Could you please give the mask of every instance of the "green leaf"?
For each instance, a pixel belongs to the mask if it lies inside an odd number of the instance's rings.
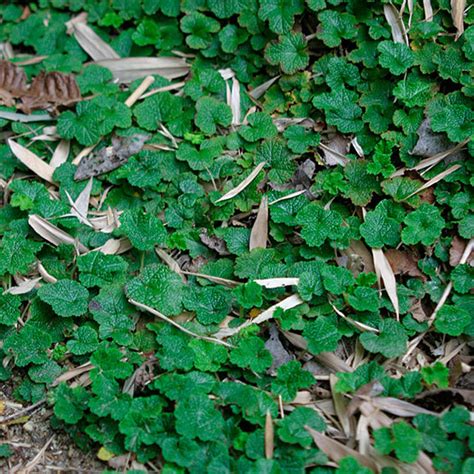
[[[166,91],[147,98],[134,107],[134,115],[139,126],[147,130],[154,131],[158,129],[161,122],[169,126],[182,118],[183,110],[182,98],[173,95]]]
[[[272,139],[266,140],[257,148],[256,158],[257,162],[266,162],[270,170],[267,175],[272,182],[279,184],[286,182],[292,177],[296,169],[296,165],[292,157],[282,141],[278,139]]]
[[[407,107],[424,106],[433,95],[435,84],[415,73],[410,73],[406,78],[398,82],[393,91],[394,96],[403,102]]]
[[[116,255],[107,255],[99,251],[88,253],[77,258],[77,264],[79,271],[79,279],[80,283],[89,288],[95,286],[102,287],[108,284],[124,281],[125,277],[125,273],[128,267],[128,263],[121,257]]]
[[[422,367],[421,372],[424,381],[429,385],[435,385],[441,388],[447,388],[449,385],[449,369],[440,362],[437,362],[431,366]]]
[[[47,362],[47,356],[46,351],[52,343],[52,339],[49,334],[34,326],[27,323],[18,333],[14,333],[10,335],[4,340],[3,347],[3,351],[6,353],[11,352],[15,357],[15,362],[18,367],[24,367],[31,363],[40,364]]]
[[[7,272],[13,275],[17,273],[27,273],[31,264],[35,261],[35,254],[42,248],[43,244],[35,241],[29,240],[22,234],[13,231],[5,233],[1,242],[0,253],[0,274],[3,274]]]
[[[474,132],[474,113],[471,108],[461,104],[453,104],[437,109],[428,108],[428,117],[429,115],[432,130],[436,132],[445,132],[450,140],[454,142],[460,142],[470,137]]]
[[[174,412],[174,416],[176,420],[176,431],[180,434],[189,439],[199,439],[203,441],[217,441],[222,435],[222,431],[224,428],[224,420],[220,412],[216,410],[213,402],[209,399],[207,395],[200,393],[195,393],[179,402]]]
[[[127,283],[126,288],[126,293],[128,297],[139,302],[153,307],[167,316],[179,314],[182,309],[183,289],[184,287],[181,278],[167,267],[160,264],[156,264],[147,266],[140,275]]]
[[[0,324],[8,326],[13,326],[17,321],[21,314],[20,309],[21,301],[18,296],[7,293],[2,293],[4,294],[0,294]]]
[[[116,347],[107,343],[102,343],[94,352],[89,360],[94,367],[91,373],[91,379],[98,375],[103,378],[110,379],[125,379],[130,376],[133,370],[133,366],[131,363],[124,361],[124,354]]]
[[[221,369],[223,364],[228,360],[227,350],[221,345],[200,339],[194,339],[188,344],[194,352],[194,364],[197,369],[207,372],[215,372]]]
[[[370,247],[377,248],[381,248],[386,245],[394,247],[400,242],[400,224],[388,215],[390,206],[391,204],[389,200],[382,200],[376,207],[374,211],[367,212],[364,223],[360,225],[360,233]]]
[[[339,461],[339,467],[334,471],[338,474],[372,474],[372,470],[360,464],[355,458],[351,457],[345,457]]]
[[[474,268],[467,264],[458,264],[451,274],[451,280],[453,284],[454,289],[459,293],[464,294],[468,293],[474,286]]]
[[[55,401],[54,408],[54,414],[61,420],[68,424],[74,425],[79,422],[83,416],[87,406],[87,401],[89,397],[84,387],[79,386],[71,389],[66,383],[61,383],[56,389],[53,396]]]
[[[222,287],[207,287],[201,288],[197,287],[189,288],[184,299],[184,306],[188,309],[195,312],[199,322],[205,325],[220,323],[230,312],[231,306],[232,295],[230,291]]]
[[[338,343],[342,336],[335,325],[330,318],[323,316],[318,316],[315,321],[306,322],[303,332],[303,336],[308,342],[308,349],[311,353],[316,355],[322,352],[330,352],[336,350]]]
[[[260,0],[260,8],[258,12],[258,15],[261,20],[269,22],[270,29],[275,33],[280,34],[289,32],[292,28],[294,23],[294,17],[303,12],[304,5],[302,0]]]
[[[89,293],[87,289],[77,282],[72,280],[60,280],[55,283],[44,285],[38,291],[38,295],[41,300],[51,305],[54,312],[60,316],[65,317],[79,316],[85,313],[88,308],[88,303]]]
[[[203,49],[208,47],[212,40],[212,34],[218,32],[220,28],[220,25],[218,21],[203,14],[198,12],[194,12],[183,17],[180,22],[182,31],[189,34],[186,37],[186,42],[188,46],[194,49]]]
[[[363,127],[363,123],[360,119],[363,110],[357,105],[358,97],[356,93],[345,88],[341,87],[328,93],[323,93],[315,96],[313,100],[313,104],[316,108],[324,110],[326,118],[327,124],[336,126],[339,131],[345,133],[356,133],[361,131]]]
[[[254,307],[260,307],[263,302],[263,291],[262,286],[254,282],[250,282],[236,287],[233,291],[233,293],[236,298],[239,305],[246,309],[250,309]]]
[[[460,307],[454,305],[446,304],[437,312],[434,324],[438,332],[452,336],[460,336],[471,321],[471,317],[467,311]]]
[[[419,432],[404,421],[400,421],[392,424],[390,428],[381,428],[374,431],[375,447],[378,451],[385,455],[395,451],[395,455],[401,462],[414,463],[418,458],[422,442],[422,438]]]
[[[73,354],[78,355],[82,355],[93,352],[98,346],[98,340],[97,333],[92,327],[88,326],[83,326],[78,328],[74,334],[74,338],[67,342],[67,347],[69,351]]]
[[[320,135],[311,131],[306,130],[304,127],[297,125],[292,125],[285,129],[283,135],[288,141],[288,146],[292,152],[299,154],[303,154],[311,147],[316,147],[320,142]]]
[[[302,226],[301,235],[308,245],[315,247],[321,246],[327,239],[336,240],[341,237],[343,232],[342,223],[342,218],[337,211],[325,210],[318,204],[314,202],[309,204],[299,211],[296,218],[297,223]]]
[[[384,319],[380,325],[379,329],[380,333],[364,332],[359,339],[363,347],[370,352],[376,353],[380,353],[388,358],[400,356],[406,351],[408,338],[402,325],[396,321],[391,319]]]
[[[440,425],[442,429],[448,433],[452,433],[459,439],[463,439],[468,436],[472,436],[472,427],[470,424],[471,420],[469,411],[465,407],[461,406],[456,406],[449,411],[443,414],[440,420]]]
[[[357,21],[355,17],[348,13],[342,13],[332,10],[327,10],[319,13],[318,18],[322,28],[317,33],[317,37],[323,41],[326,46],[333,48],[338,47],[341,43],[343,39],[352,39],[356,37],[357,33],[356,25]]]
[[[380,52],[379,61],[381,66],[389,70],[392,74],[397,75],[404,73],[407,69],[413,65],[414,61],[414,56],[411,50],[403,43],[396,43],[392,41],[387,40],[380,42],[376,49]]]
[[[230,361],[239,367],[244,368],[248,368],[256,372],[263,372],[271,366],[272,362],[272,357],[269,351],[265,347],[263,341],[257,337],[247,337],[239,341],[237,348],[233,349],[230,354]]]
[[[348,188],[345,194],[349,197],[354,205],[361,206],[365,206],[371,201],[373,193],[378,191],[379,188],[378,183],[375,177],[368,173],[367,164],[369,163],[365,160],[353,160],[348,162],[344,170],[346,178],[348,182]]]
[[[441,232],[445,225],[445,221],[437,207],[424,203],[416,210],[408,214],[403,221],[406,225],[401,234],[402,240],[405,244],[413,245],[421,242],[424,245],[431,245],[440,237]]]
[[[299,389],[308,388],[315,383],[314,376],[309,372],[301,368],[301,364],[297,361],[293,360],[281,365],[278,369],[276,378],[272,383],[271,387],[273,392],[281,396],[284,402],[291,402],[296,396]]]
[[[220,125],[227,128],[231,123],[232,119],[232,111],[228,105],[212,97],[201,97],[196,104],[196,109],[195,122],[201,131],[208,135],[216,134],[216,125]]]
[[[319,414],[313,409],[305,407],[298,407],[280,421],[279,426],[277,430],[278,436],[284,442],[292,444],[298,444],[304,447],[309,447],[313,442],[311,435],[306,431],[305,426],[308,426],[313,429],[322,432],[326,429],[326,424]]]
[[[120,218],[121,225],[120,229],[129,239],[132,245],[139,250],[152,250],[155,245],[163,244],[167,236],[166,230],[161,220],[150,213],[145,213],[138,209],[136,210],[126,210]]]
[[[272,138],[277,134],[277,130],[271,118],[268,114],[261,112],[256,112],[248,116],[248,125],[242,125],[239,130],[239,134],[246,140],[250,142],[255,142],[267,138]]]
[[[309,56],[306,49],[307,44],[304,36],[300,33],[291,33],[287,35],[280,36],[278,42],[269,44],[265,51],[265,57],[270,64],[279,65],[283,72],[287,74],[292,74],[307,67],[309,60]]]

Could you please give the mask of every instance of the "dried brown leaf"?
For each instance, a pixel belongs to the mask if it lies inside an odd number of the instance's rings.
[[[424,276],[417,266],[418,258],[413,254],[408,252],[395,249],[389,249],[385,251],[385,255],[395,275],[407,275],[415,277],[419,277],[424,278]]]
[[[21,97],[27,92],[27,80],[25,72],[19,67],[7,60],[0,60],[0,90],[8,93],[12,97]]]
[[[51,167],[55,169],[62,165],[62,164],[66,162],[69,155],[70,147],[70,141],[66,140],[61,140],[57,146],[49,163]]]
[[[59,72],[47,72],[41,71],[39,75],[35,77],[28,92],[22,96],[22,103],[20,108],[27,113],[34,109],[44,109],[51,105],[58,106],[70,105],[81,100],[81,94],[75,78],[72,74],[66,74]]]
[[[80,161],[74,176],[74,180],[78,181],[106,173],[115,169],[126,163],[129,157],[137,153],[142,149],[145,142],[150,135],[138,134],[128,137],[124,137],[112,136],[112,146],[105,147],[93,154],[84,158]]]

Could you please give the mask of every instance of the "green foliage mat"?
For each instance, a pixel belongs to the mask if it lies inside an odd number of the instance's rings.
[[[102,459],[130,453],[129,459],[167,473],[371,473],[376,463],[385,473],[414,472],[422,465],[440,473],[473,473],[474,435],[464,373],[471,359],[466,356],[473,334],[473,269],[467,248],[474,237],[472,170],[474,25],[474,8],[455,14],[462,1],[402,2],[347,0],[38,0],[25,9],[17,2],[3,2],[0,41],[9,41],[29,79],[46,70],[74,74],[84,100],[61,111],[52,122],[21,123],[0,118],[2,133],[49,162],[58,139],[70,140],[69,159],[54,170],[53,185],[34,175],[15,157],[7,144],[0,145],[0,176],[4,193],[0,216],[0,273],[4,291],[0,298],[0,381],[13,380],[16,399],[30,405],[44,398],[53,410],[52,427],[66,430],[82,449],[100,451]],[[157,74],[150,89],[166,88],[128,107],[123,103],[144,78],[126,85],[114,80],[111,70],[90,62],[90,58],[64,24],[84,10],[91,29],[121,57],[184,56],[190,67],[189,74],[171,81]],[[73,159],[85,147],[99,143],[94,151],[147,134],[147,144],[116,169],[87,181],[76,181]],[[60,239],[55,242],[37,227],[49,223]],[[91,201],[85,216],[76,210],[84,199]],[[12,454],[9,446],[0,444],[0,458]],[[16,112],[15,107],[0,106],[0,112]]]

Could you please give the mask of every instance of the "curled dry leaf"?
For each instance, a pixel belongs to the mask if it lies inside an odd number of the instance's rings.
[[[35,77],[27,94],[22,97],[22,104],[19,108],[28,113],[34,109],[44,109],[51,105],[56,106],[66,106],[72,104],[81,100],[81,94],[79,88],[73,75],[56,72],[51,72],[45,73],[43,70],[39,75]]]
[[[395,310],[397,321],[399,318],[399,304],[397,291],[396,280],[392,269],[389,263],[382,250],[383,249],[372,249],[375,271],[378,278],[382,280],[388,296]]]
[[[387,21],[391,29],[392,37],[393,41],[397,43],[402,43],[408,45],[408,39],[406,29],[404,25],[403,21],[397,9],[391,4],[385,4],[384,7],[384,14]]]
[[[24,71],[9,61],[5,60],[0,60],[0,102],[4,105],[10,106],[14,105],[13,97],[14,98],[22,97],[27,91],[27,79]]]

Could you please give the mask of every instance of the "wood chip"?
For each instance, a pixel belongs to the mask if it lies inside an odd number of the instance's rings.
[[[216,203],[231,199],[236,196],[241,192],[249,185],[250,185],[260,172],[266,164],[266,162],[261,162],[263,163],[259,163],[253,171],[237,186],[229,191],[223,196],[216,201]]]
[[[268,236],[268,200],[267,196],[263,196],[261,200],[257,216],[251,231],[249,245],[249,250],[252,250],[256,248],[266,248],[267,244]]]
[[[42,160],[35,154],[26,148],[12,140],[13,139],[8,139],[7,142],[12,152],[21,162],[38,176],[44,180],[52,184],[56,184],[53,178],[54,168],[44,161]]]

